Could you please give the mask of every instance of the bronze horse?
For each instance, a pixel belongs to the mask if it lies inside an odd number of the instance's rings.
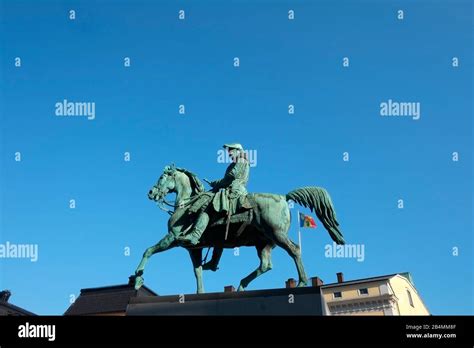
[[[228,237],[225,238],[226,224],[214,223],[218,217],[211,217],[211,222],[196,246],[183,245],[178,237],[184,235],[192,226],[195,214],[189,214],[189,207],[199,195],[204,193],[204,187],[200,180],[192,173],[184,169],[171,165],[165,167],[164,171],[157,182],[148,193],[148,198],[161,204],[168,193],[176,193],[175,208],[168,222],[168,233],[156,244],[146,249],[132,279],[137,290],[143,285],[143,272],[148,259],[154,254],[179,246],[186,248],[191,257],[197,284],[197,293],[204,293],[202,274],[202,249],[207,247],[232,248],[243,246],[252,246],[256,248],[260,263],[259,267],[241,280],[238,290],[242,291],[255,279],[272,268],[271,257],[271,251],[276,246],[283,248],[294,260],[299,278],[298,286],[305,286],[307,282],[307,277],[304,270],[299,246],[290,240],[288,236],[290,225],[290,211],[287,201],[291,200],[314,211],[334,241],[338,244],[345,244],[344,239],[339,227],[330,197],[325,189],[316,187],[306,187],[295,190],[285,195],[256,193],[251,195],[256,204],[251,215],[251,219],[242,231],[242,223],[230,223]]]

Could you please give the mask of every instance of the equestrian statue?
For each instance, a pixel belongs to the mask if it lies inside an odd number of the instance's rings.
[[[307,277],[302,263],[300,247],[288,238],[290,226],[290,210],[288,202],[290,200],[314,211],[334,241],[338,244],[345,243],[330,196],[325,189],[318,187],[303,187],[292,191],[284,195],[261,193],[248,193],[246,187],[249,177],[250,166],[244,149],[239,143],[223,145],[232,160],[222,179],[214,181],[203,180],[210,185],[211,190],[206,191],[204,185],[195,174],[183,168],[178,168],[174,164],[166,166],[161,176],[148,193],[148,198],[154,201],[164,210],[163,204],[171,205],[174,210],[169,210],[168,233],[156,244],[146,249],[134,275],[130,276],[130,282],[137,290],[144,284],[143,275],[146,263],[152,255],[177,247],[182,247],[188,250],[193,266],[197,284],[197,293],[204,293],[202,270],[216,271],[224,248],[234,248],[244,246],[252,246],[256,248],[260,263],[257,269],[241,280],[237,291],[242,291],[255,279],[272,268],[271,255],[272,249],[276,246],[283,248],[295,262],[299,278],[298,287],[307,285]],[[209,263],[202,260],[203,248],[213,248],[213,254]],[[165,198],[170,193],[176,194],[174,205],[167,202]]]

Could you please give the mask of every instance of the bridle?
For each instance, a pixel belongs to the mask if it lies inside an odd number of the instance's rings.
[[[176,209],[177,208],[183,208],[188,206],[195,202],[198,197],[198,195],[192,197],[186,198],[186,202],[180,202],[180,204],[176,204],[176,201],[172,202],[168,202],[165,198],[165,197],[169,192],[169,191],[166,193],[162,195],[164,196],[157,201],[157,206],[162,210],[166,212],[170,215],[172,215]],[[173,178],[173,180],[176,180],[175,176],[176,172],[175,170],[171,175]],[[166,205],[172,208],[173,208],[173,210],[165,208],[164,205]]]

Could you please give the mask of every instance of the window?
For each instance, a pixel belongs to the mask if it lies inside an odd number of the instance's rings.
[[[412,307],[414,307],[414,305],[411,293],[407,288],[407,293],[409,302]]]
[[[340,292],[334,292],[333,295],[334,298],[342,298],[342,293]]]
[[[359,291],[359,295],[368,295],[368,289],[366,288],[360,288]]]

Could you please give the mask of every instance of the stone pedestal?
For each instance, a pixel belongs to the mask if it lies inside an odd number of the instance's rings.
[[[322,315],[321,297],[319,287],[307,287],[303,288],[296,288],[274,289],[239,292],[231,292],[198,294],[140,297],[131,298],[126,310],[126,315],[203,315],[214,316],[229,315],[233,316],[258,315]]]

